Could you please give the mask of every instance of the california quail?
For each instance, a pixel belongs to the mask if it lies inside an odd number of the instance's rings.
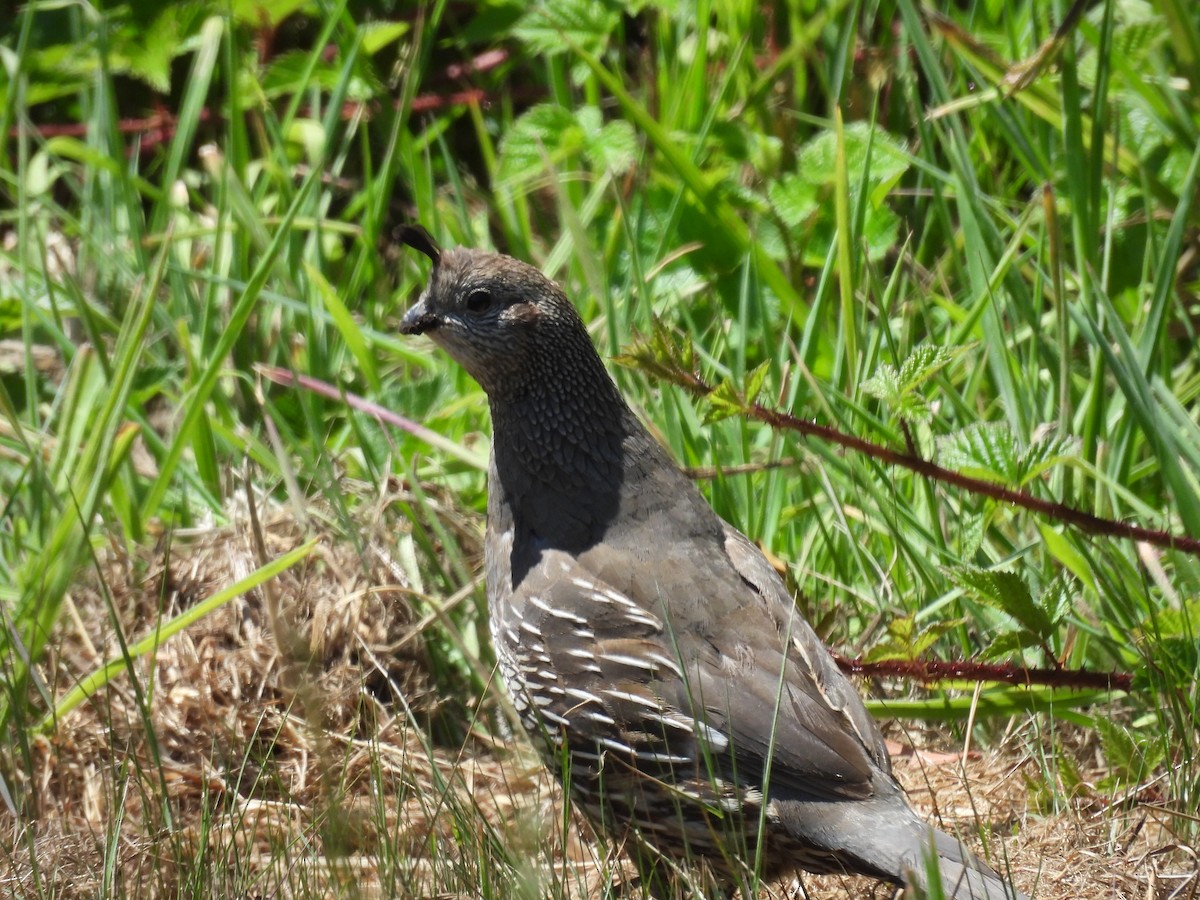
[[[592,824],[627,847],[653,889],[678,862],[699,861],[726,887],[749,884],[755,865],[764,878],[796,870],[859,872],[900,884],[927,885],[927,862],[935,853],[946,895],[957,900],[1018,900],[1022,896],[953,838],[928,826],[910,809],[894,776],[880,732],[853,687],[799,612],[774,569],[752,543],[718,516],[626,405],[603,365],[578,314],[559,287],[531,266],[509,257],[470,249],[440,250],[423,228],[404,227],[399,236],[434,262],[428,287],[400,323],[403,334],[426,334],[459,362],[487,393],[493,425],[485,557],[491,631],[502,676],[523,722]]]

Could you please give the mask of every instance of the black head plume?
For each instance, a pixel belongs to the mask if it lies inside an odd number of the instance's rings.
[[[412,247],[430,258],[436,268],[441,262],[441,250],[430,233],[422,225],[401,225],[394,231],[394,237],[401,243]]]

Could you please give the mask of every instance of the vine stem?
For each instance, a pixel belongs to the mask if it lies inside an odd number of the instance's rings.
[[[834,658],[840,668],[847,674],[871,677],[894,677],[927,683],[951,680],[984,681],[1026,686],[1041,685],[1052,687],[1128,691],[1132,688],[1133,675],[1121,672],[1099,672],[1085,669],[1035,668],[970,661],[951,661],[912,659],[898,659],[869,662],[850,658],[834,653]]]
[[[1163,530],[1149,528],[1095,515],[1059,502],[1041,499],[1023,490],[1009,488],[946,468],[913,453],[897,451],[830,426],[804,420],[787,413],[752,402],[742,407],[745,415],[777,429],[787,430],[826,441],[891,465],[903,467],[930,479],[1022,508],[1054,520],[1063,522],[1089,534],[1120,538],[1143,542],[1161,548],[1179,550],[1200,558],[1200,539]],[[665,366],[657,360],[652,369],[697,396],[706,396],[715,389],[696,374],[673,365]]]

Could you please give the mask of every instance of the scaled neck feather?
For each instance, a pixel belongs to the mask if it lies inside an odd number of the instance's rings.
[[[667,455],[640,424],[619,393],[584,331],[566,348],[558,346],[555,353],[532,353],[520,381],[489,393],[494,433],[489,516],[512,518],[518,530],[526,529],[555,546],[578,550],[599,539],[617,513],[623,495],[636,491],[644,472],[674,467]]]

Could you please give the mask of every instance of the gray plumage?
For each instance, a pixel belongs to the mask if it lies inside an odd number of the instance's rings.
[[[509,257],[467,249],[439,250],[422,229],[406,228],[400,237],[434,260],[429,286],[401,323],[402,333],[428,335],[466,369],[488,394],[494,429],[485,556],[491,630],[502,675],[524,724],[593,824],[629,849],[651,888],[662,887],[665,871],[680,860],[700,863],[725,886],[749,884],[755,864],[766,878],[796,870],[858,872],[924,887],[929,850],[936,852],[946,895],[957,900],[1017,900],[1024,897],[954,839],[926,825],[909,807],[892,772],[883,738],[853,687],[796,608],[780,578],[754,544],[718,516],[626,405],[594,349],[581,319],[559,288],[534,268]]]

